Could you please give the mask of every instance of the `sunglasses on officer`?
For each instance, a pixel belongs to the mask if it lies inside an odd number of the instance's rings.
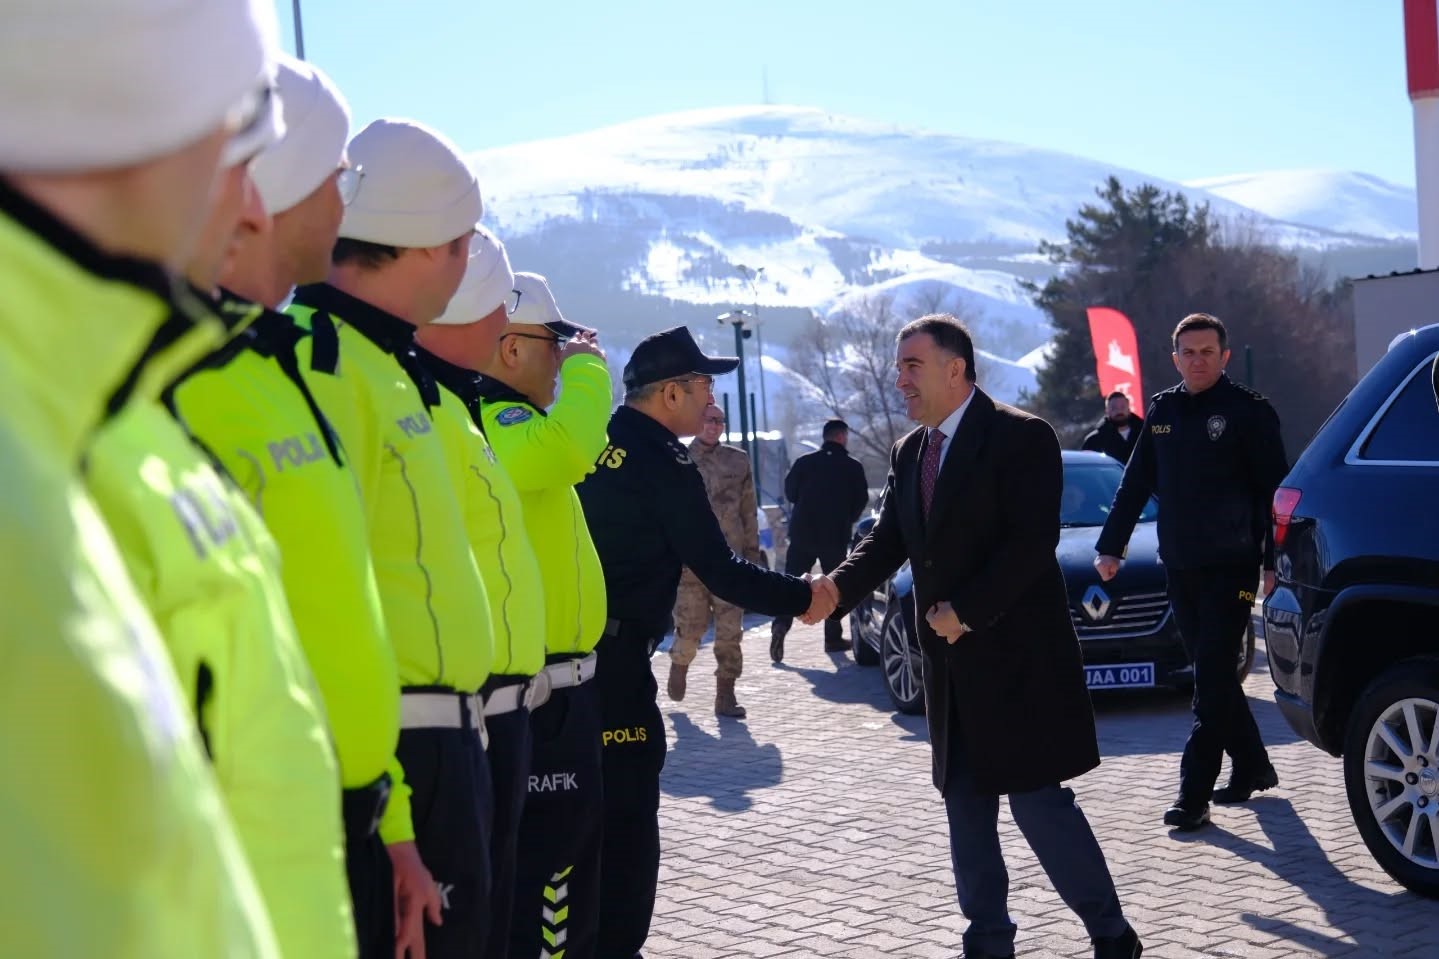
[[[707,394],[713,394],[714,376],[699,374],[692,374],[682,377],[674,377],[662,382],[673,383],[681,386],[686,393],[693,393],[690,384],[702,384]]]

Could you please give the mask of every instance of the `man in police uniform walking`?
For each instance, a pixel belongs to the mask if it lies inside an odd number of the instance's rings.
[[[1194,671],[1194,723],[1182,757],[1179,794],[1163,821],[1180,830],[1198,829],[1209,821],[1209,803],[1243,803],[1255,792],[1274,787],[1278,781],[1237,676],[1237,667],[1254,600],[1261,561],[1266,592],[1273,584],[1273,543],[1269,518],[1272,495],[1288,470],[1277,415],[1265,397],[1230,380],[1223,370],[1230,357],[1224,323],[1199,312],[1183,318],[1173,333],[1174,360],[1184,382],[1152,397],[1146,423],[1097,544],[1096,568],[1105,581],[1115,576],[1137,518],[1152,494],[1158,496],[1160,553],[1168,572],[1169,598]],[[1232,769],[1228,786],[1214,790],[1225,751],[1231,755]]]
[[[675,613],[675,636],[666,691],[672,700],[682,701],[686,691],[687,673],[713,615],[715,636],[716,682],[715,714],[720,717],[745,718],[746,710],[736,700],[735,683],[742,671],[743,609],[715,597],[688,568],[682,573]],[[723,411],[713,403],[705,411],[702,429],[687,448],[703,478],[712,510],[732,551],[753,563],[759,563],[757,507],[753,475],[749,458],[742,450],[720,443],[726,425]]]
[[[640,955],[652,916],[659,865],[659,775],[664,762],[665,732],[655,697],[658,689],[648,660],[669,627],[682,565],[688,567],[719,598],[767,615],[799,615],[809,611],[813,595],[806,581],[750,564],[733,554],[709,506],[703,480],[678,436],[699,434],[705,409],[713,402],[713,377],[736,369],[738,358],[705,356],[687,329],[678,326],[640,341],[624,369],[625,401],[609,421],[609,445],[600,453],[595,470],[578,488],[604,572],[608,599],[608,620],[597,648],[603,715],[605,817],[602,865],[600,959],[629,959]]]
[[[604,628],[606,596],[600,563],[575,490],[605,445],[612,381],[594,331],[565,320],[543,276],[518,271],[514,278],[515,302],[499,346],[476,385],[470,409],[477,410],[496,453],[517,488],[543,582],[546,665],[538,679],[549,683],[549,698],[531,714],[532,754],[519,840],[524,853],[517,863],[508,955],[531,958],[563,949],[566,959],[594,959],[599,927],[601,830],[603,809],[600,705],[594,648]]]

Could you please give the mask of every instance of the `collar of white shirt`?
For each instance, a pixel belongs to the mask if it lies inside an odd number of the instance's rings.
[[[940,459],[941,465],[948,453],[962,418],[974,398],[975,391],[972,387],[970,393],[960,405],[939,424],[938,428],[944,433],[945,437],[941,449]]]

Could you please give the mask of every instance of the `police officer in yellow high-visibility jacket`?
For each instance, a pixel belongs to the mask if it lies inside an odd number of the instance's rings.
[[[160,384],[145,363],[146,346],[178,309],[163,264],[187,257],[188,235],[203,217],[228,112],[257,92],[263,53],[260,32],[241,3],[207,4],[183,23],[167,17],[167,32],[134,28],[115,46],[113,30],[147,4],[94,3],[78,17],[75,4],[26,4],[7,8],[0,36],[0,290],[0,663],[0,937],[5,955],[173,959],[280,956],[264,905],[217,790],[164,646],[79,475],[95,429],[133,402],[151,399]],[[173,41],[211,55],[182,112],[162,93],[188,72],[188,64],[168,59]],[[34,41],[46,35],[79,58],[55,57]]]
[[[519,823],[525,800],[530,761],[529,709],[543,685],[531,683],[544,665],[544,603],[539,569],[525,525],[518,493],[461,397],[474,393],[475,369],[493,352],[499,334],[507,322],[507,303],[512,296],[513,276],[501,242],[481,227],[471,239],[469,263],[461,287],[443,315],[417,332],[421,358],[440,384],[442,400],[434,422],[447,444],[447,455],[457,492],[463,504],[466,531],[490,600],[495,649],[491,675],[484,688],[489,757],[495,796],[491,859],[492,870],[491,923],[485,957],[510,959],[509,930],[512,909]]]
[[[360,484],[382,607],[396,657],[402,692],[399,758],[410,786],[413,839],[434,880],[396,889],[402,909],[433,896],[425,908],[432,924],[422,930],[427,959],[476,956],[488,935],[489,847],[492,799],[489,766],[483,747],[483,704],[478,694],[491,673],[493,646],[489,601],[466,536],[442,441],[432,422],[442,394],[415,354],[413,332],[442,313],[463,278],[470,236],[483,211],[478,184],[452,143],[420,124],[383,119],[367,126],[349,144],[350,161],[364,172],[354,199],[346,206],[328,283],[299,288],[290,310],[312,333],[301,345],[302,372],[337,431]],[[401,944],[415,931],[413,914],[401,917]]]
[[[296,283],[324,280],[346,196],[352,195],[360,173],[347,168],[348,110],[339,93],[317,69],[280,53],[277,85],[283,107],[285,134],[252,162],[251,174],[274,228],[241,232],[221,276],[220,317],[238,331],[228,347],[211,357],[174,389],[175,404],[192,431],[227,468],[269,528],[281,552],[283,581],[300,640],[324,699],[339,766],[346,843],[345,856],[360,959],[392,959],[395,949],[394,890],[389,859],[378,831],[382,814],[402,833],[408,831],[409,807],[394,753],[398,739],[399,691],[394,655],[385,632],[356,479],[332,429],[299,373],[297,347],[304,334],[291,317],[274,310]]]
[[[259,883],[282,950],[293,955],[347,957],[356,954],[352,914],[344,873],[338,773],[320,696],[298,641],[278,571],[278,551],[259,517],[162,401],[135,402],[98,432],[87,459],[86,479],[145,601],[154,614],[208,750],[225,799]],[[212,287],[239,220],[246,229],[265,229],[267,218],[248,178],[247,161],[257,151],[254,139],[238,139],[229,147],[199,252],[186,271],[197,286]],[[152,365],[170,381],[224,341],[224,326],[208,312],[197,323],[175,316],[151,345]]]
[[[478,410],[493,447],[517,487],[544,583],[547,667],[551,699],[532,714],[533,756],[519,843],[524,851],[517,872],[511,955],[534,956],[562,944],[567,959],[590,959],[597,949],[601,831],[603,809],[600,708],[593,650],[605,626],[606,600],[603,573],[574,488],[604,448],[611,393],[610,375],[593,332],[564,320],[543,277],[523,272],[514,275],[517,303],[470,407]],[[556,377],[564,387],[556,401]]]

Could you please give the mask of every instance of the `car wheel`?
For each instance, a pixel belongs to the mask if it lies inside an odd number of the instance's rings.
[[[895,708],[904,714],[921,714],[924,710],[923,672],[922,657],[913,623],[903,612],[907,600],[901,599],[890,604],[882,621],[880,659],[887,691]]]
[[[1241,650],[1237,675],[1241,683],[1245,680],[1251,671],[1255,660],[1256,642],[1256,635],[1252,617],[1249,622],[1243,646]]]
[[[880,601],[877,594],[862,602],[849,614],[849,631],[851,643],[851,651],[856,664],[862,666],[874,666],[880,664],[880,651],[883,614],[888,604]]]
[[[1350,809],[1363,840],[1382,868],[1404,887],[1426,897],[1439,898],[1439,659],[1427,657],[1407,660],[1390,667],[1363,691],[1350,716],[1343,749],[1345,779]]]

